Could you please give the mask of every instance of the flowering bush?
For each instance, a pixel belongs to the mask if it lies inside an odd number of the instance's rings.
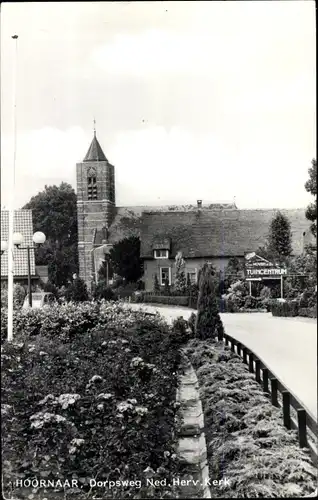
[[[5,343],[2,347],[2,425],[4,477],[5,483],[18,477],[23,479],[37,477],[52,479],[69,477],[78,478],[86,499],[93,498],[95,492],[90,490],[85,478],[95,478],[97,470],[99,480],[141,479],[143,470],[151,467],[158,476],[163,469],[167,480],[179,469],[175,456],[175,444],[176,416],[175,399],[179,361],[179,349],[185,342],[184,336],[166,324],[159,316],[147,317],[144,312],[125,309],[118,303],[71,305],[45,309],[21,314],[16,324],[19,330],[14,343]],[[128,486],[111,490],[112,498],[136,497],[136,490]],[[174,498],[173,491],[157,488],[155,494],[160,498]],[[105,498],[111,493],[107,489],[98,491]],[[23,334],[23,321],[26,330]]]

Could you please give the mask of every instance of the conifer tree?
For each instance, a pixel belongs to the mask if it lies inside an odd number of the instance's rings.
[[[175,258],[176,273],[175,278],[175,290],[181,294],[185,294],[187,287],[187,283],[185,273],[185,261],[182,256],[182,252],[178,252]]]
[[[157,274],[155,274],[154,279],[154,292],[158,292],[160,291],[160,287]]]
[[[218,284],[215,271],[211,264],[205,263],[199,274],[199,293],[197,305],[196,331],[196,335],[199,339],[204,340],[210,338],[217,338],[215,337],[223,338],[224,330],[222,322],[219,313],[217,294],[217,288]]]
[[[288,218],[279,211],[272,220],[270,225],[270,229],[268,241],[268,250],[272,257],[277,260],[282,263],[286,258],[290,256],[292,252],[292,247],[291,243],[292,239],[290,222]]]

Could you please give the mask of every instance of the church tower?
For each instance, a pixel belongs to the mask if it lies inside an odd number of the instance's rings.
[[[113,221],[116,213],[115,196],[115,179],[114,166],[109,163],[96,137],[96,132],[94,128],[94,136],[84,160],[76,165],[77,185],[78,238],[79,264],[79,275],[85,282],[89,291],[91,290],[92,274],[92,253],[94,241],[95,230],[99,230],[103,228],[109,228]]]

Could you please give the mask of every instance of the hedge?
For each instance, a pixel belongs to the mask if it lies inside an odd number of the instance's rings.
[[[167,478],[168,484],[173,474],[179,475],[179,466],[175,452],[177,370],[179,365],[179,350],[188,337],[179,328],[173,329],[157,316],[148,318],[144,313],[122,310],[118,304],[100,306],[96,326],[87,331],[87,324],[95,322],[97,306],[87,305],[61,307],[60,318],[54,308],[48,308],[44,315],[44,324],[40,325],[37,310],[25,315],[25,333],[20,332],[13,343],[5,343],[2,347],[2,437],[4,486],[17,479],[77,479],[79,487],[65,492],[63,498],[80,500],[93,498],[96,494],[105,498],[137,498],[142,490],[131,487],[91,490],[85,479],[98,477],[99,481],[129,479],[144,480],[143,471],[152,469],[156,479]],[[172,488],[157,487],[153,493],[156,498],[175,498]],[[15,496],[22,498],[20,489]],[[28,494],[34,493],[30,487]],[[72,322],[77,325],[73,330]]]
[[[168,305],[175,305],[184,307],[188,307],[192,309],[197,309],[197,298],[190,296],[160,295],[151,292],[147,293],[141,293],[133,297],[133,302],[142,303],[140,302]],[[240,307],[233,301],[231,299],[227,299],[220,298],[218,299],[219,309],[220,313],[253,312],[261,312],[265,309],[260,308],[262,305],[262,301],[255,299],[255,301],[246,301],[246,306]],[[249,307],[252,305],[254,307]]]
[[[299,308],[299,316],[313,318],[317,318],[317,306],[310,308],[309,307],[305,308]]]
[[[229,483],[218,487],[213,485],[213,498],[292,498],[298,498],[314,491],[316,486],[316,469],[313,465],[308,450],[299,448],[296,432],[287,430],[283,425],[282,412],[271,404],[269,396],[264,394],[261,387],[237,354],[231,352],[230,348],[221,343],[209,340],[202,342],[195,339],[188,343],[185,352],[197,373],[200,387],[200,394],[204,413],[209,471],[211,480],[227,479]]]
[[[186,308],[189,304],[189,297],[187,296],[176,296],[172,295],[166,296],[162,295],[142,294],[141,299],[143,302],[148,303],[156,303],[170,305],[185,306]]]
[[[275,302],[271,304],[271,311],[273,316],[288,317],[293,317],[300,316],[304,317],[317,318],[317,306],[310,308],[309,307],[305,308],[300,308],[298,301],[291,301],[289,302]]]

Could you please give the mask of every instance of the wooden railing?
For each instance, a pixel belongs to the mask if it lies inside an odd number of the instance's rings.
[[[241,342],[227,334],[219,335],[219,340],[223,340],[227,346],[229,346],[233,352],[237,353],[242,358],[244,363],[248,365],[250,372],[255,374],[256,381],[261,384],[265,393],[269,394],[271,401],[274,406],[282,409],[284,426],[288,429],[292,429],[297,430],[299,445],[301,448],[308,447],[314,463],[316,465],[318,461],[317,450],[317,421],[314,417],[283,384],[278,378],[266,365],[263,361]]]

